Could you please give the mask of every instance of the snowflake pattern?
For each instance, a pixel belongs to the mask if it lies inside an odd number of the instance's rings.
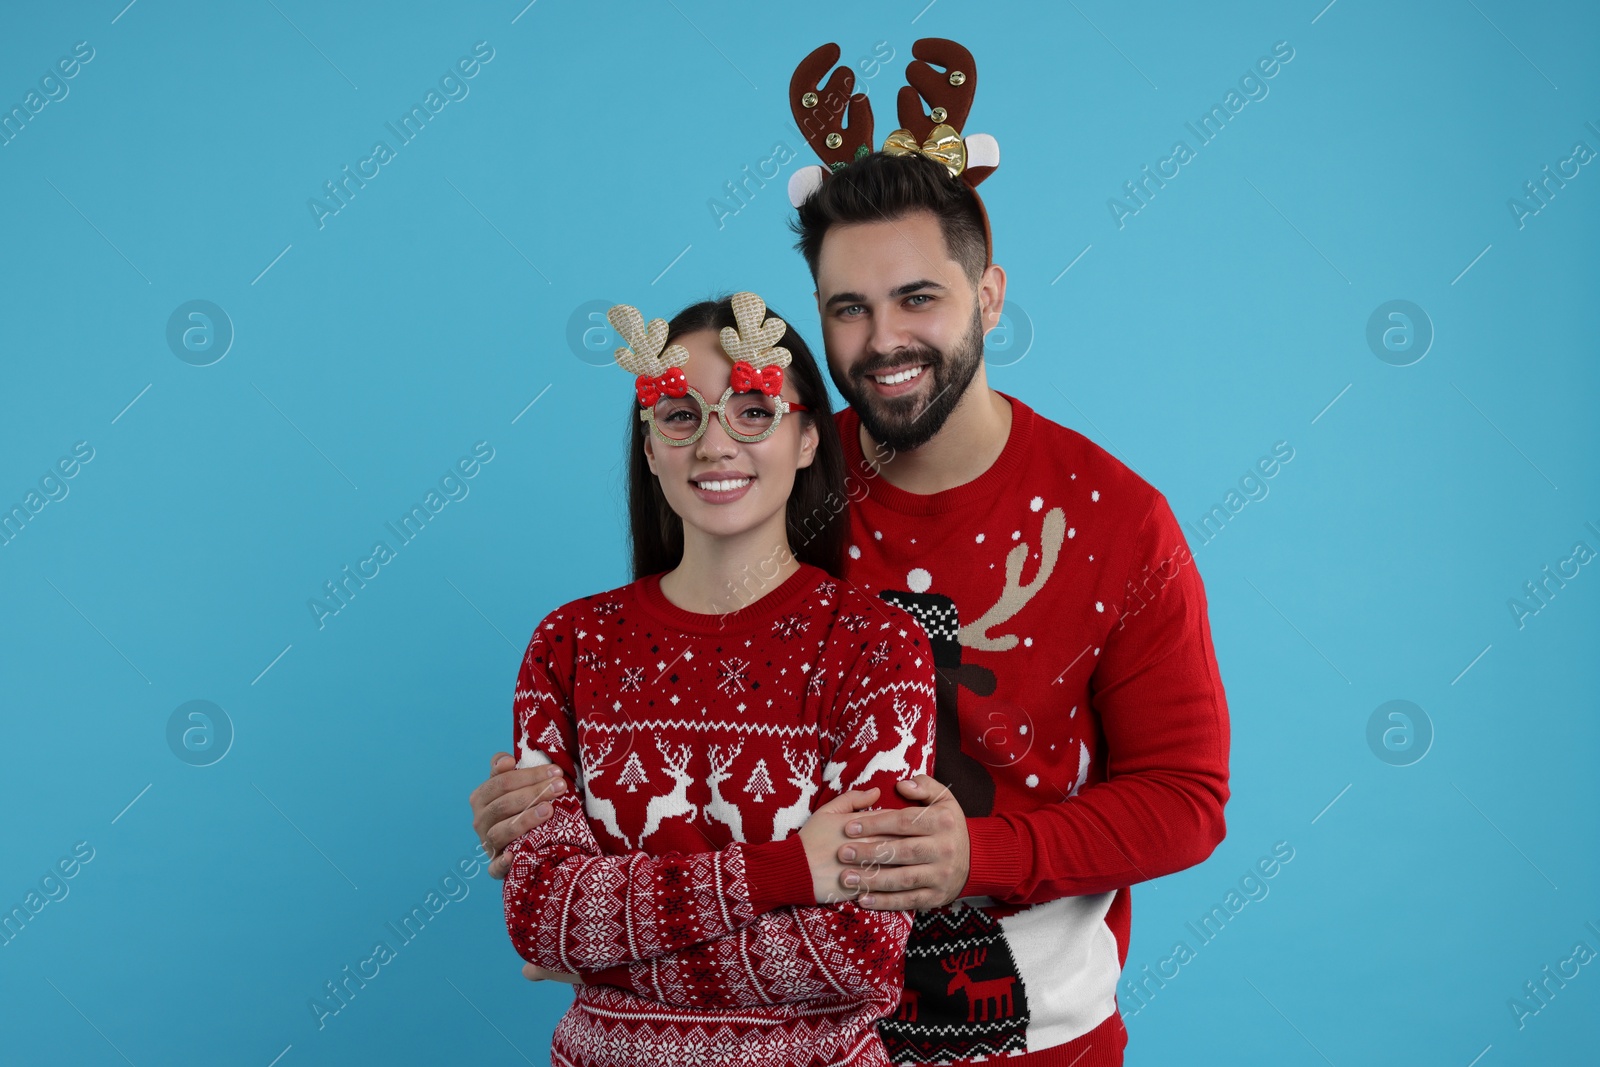
[[[810,627],[810,616],[794,612],[773,621],[772,631],[780,640],[786,642],[803,633]]]
[[[864,614],[851,612],[841,615],[839,619],[839,624],[845,627],[852,633],[857,633],[866,628],[870,623],[870,617]]]
[[[725,696],[744,692],[748,678],[749,662],[738,657],[730,657],[723,660],[718,669],[719,679],[716,686]]]
[[[873,667],[879,666],[889,659],[891,654],[890,647],[888,641],[884,640],[879,642],[875,647],[869,656],[869,665]]]
[[[624,669],[621,685],[622,692],[641,692],[645,672],[643,667],[629,667]]]

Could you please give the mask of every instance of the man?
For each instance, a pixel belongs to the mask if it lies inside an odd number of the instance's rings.
[[[1230,728],[1200,578],[1166,498],[1094,443],[988,386],[982,336],[1000,322],[1007,277],[991,259],[987,215],[970,184],[954,180],[950,163],[916,152],[867,152],[827,173],[804,199],[794,226],[813,276],[831,377],[850,406],[837,416],[849,461],[871,484],[851,506],[848,581],[912,612],[930,638],[938,676],[938,734],[934,773],[897,786],[913,807],[864,814],[846,825],[836,854],[841,892],[872,908],[916,910],[901,1007],[878,1028],[897,1063],[964,1063],[998,1055],[1024,1067],[1120,1065],[1126,1041],[1115,989],[1128,950],[1131,885],[1199,864],[1223,838]],[[542,801],[565,786],[547,767],[513,771],[510,755],[498,753],[490,776],[471,796],[476,831],[495,855],[548,813]],[[527,967],[529,978],[571,978]]]

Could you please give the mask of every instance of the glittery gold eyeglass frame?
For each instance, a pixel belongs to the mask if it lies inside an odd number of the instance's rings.
[[[790,402],[780,396],[773,396],[774,408],[772,423],[757,435],[744,435],[734,429],[726,412],[729,401],[737,394],[730,384],[716,404],[709,404],[700,392],[691,386],[687,388],[687,395],[694,398],[700,409],[700,423],[692,435],[682,439],[669,436],[656,424],[655,405],[639,409],[639,419],[648,423],[655,436],[666,444],[677,447],[692,445],[702,437],[710,424],[712,412],[716,415],[726,433],[735,440],[745,443],[755,443],[766,439],[776,432],[784,417],[790,411],[810,411],[806,405]],[[747,390],[737,395],[750,395],[753,391]]]

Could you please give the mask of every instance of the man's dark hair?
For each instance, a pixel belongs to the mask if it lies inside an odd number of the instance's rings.
[[[891,155],[876,151],[831,174],[799,208],[789,227],[798,237],[795,247],[803,254],[815,281],[823,238],[833,225],[895,220],[917,211],[931,211],[938,219],[949,255],[960,264],[970,284],[975,288],[988,264],[983,219],[974,191],[962,181],[953,179],[943,165],[920,155]]]

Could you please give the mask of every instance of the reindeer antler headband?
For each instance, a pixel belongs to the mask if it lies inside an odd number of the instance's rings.
[[[969,50],[951,40],[926,37],[915,42],[905,76],[909,84],[901,88],[896,101],[901,127],[886,137],[881,151],[896,155],[920,154],[944,165],[952,177],[972,188],[982,220],[988,261],[993,261],[989,218],[975,188],[999,166],[999,143],[988,134],[961,134],[971,107],[977,85],[976,64]],[[848,65],[835,68],[824,86],[819,79],[840,59],[840,46],[830,42],[814,50],[795,68],[790,87],[791,108],[800,131],[827,166],[805,166],[792,174],[788,187],[791,203],[798,208],[830,175],[872,152],[873,122],[870,102],[865,94],[853,94],[854,72]]]
[[[778,396],[783,385],[783,369],[791,364],[791,353],[776,343],[788,332],[786,322],[775,316],[768,317],[765,302],[754,292],[738,292],[730,298],[737,327],[723,327],[719,336],[722,349],[733,362],[730,386],[737,392],[759,391],[770,396]],[[609,309],[607,317],[627,345],[615,349],[615,360],[623,369],[636,375],[635,386],[640,405],[651,407],[663,396],[683,397],[689,388],[683,370],[690,353],[680,344],[666,345],[668,325],[664,319],[651,319],[647,327],[639,310],[631,305],[619,304]]]

